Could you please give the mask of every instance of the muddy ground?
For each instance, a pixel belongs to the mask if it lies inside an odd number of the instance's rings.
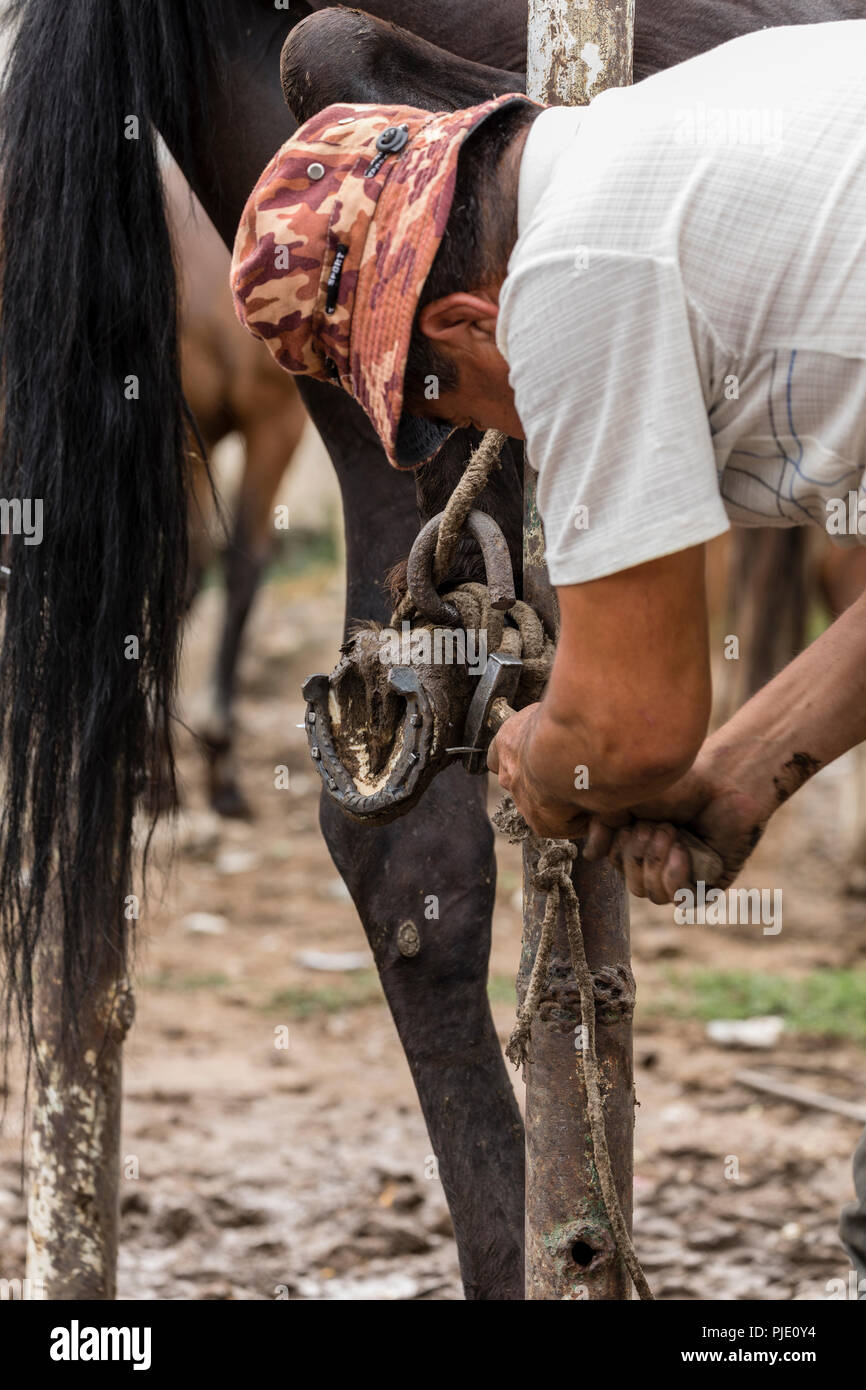
[[[300,576],[270,582],[253,617],[239,709],[241,778],[257,814],[252,824],[218,821],[205,807],[201,765],[192,740],[183,736],[181,762],[187,810],[176,831],[174,869],[150,899],[142,919],[137,972],[137,1021],[126,1051],[125,1162],[119,1289],[121,1299],[458,1299],[462,1296],[448,1215],[413,1088],[352,907],[317,828],[317,780],[308,766],[299,687],[306,674],[332,666],[343,612],[340,567],[314,566]],[[863,904],[842,894],[837,824],[845,773],[826,772],[779,814],[749,868],[748,885],[784,889],[783,931],[764,937],[760,927],[675,926],[671,911],[634,902],[632,920],[637,983],[635,1213],[636,1246],[658,1297],[672,1299],[820,1299],[849,1268],[835,1231],[840,1206],[851,1197],[850,1158],[860,1127],[848,1119],[764,1097],[736,1079],[745,1067],[804,1082],[824,1093],[866,1103],[866,1051],[849,1037],[829,1037],[825,1027],[788,1029],[770,1050],[723,1049],[708,1040],[704,1020],[683,1014],[682,972],[754,971],[804,979],[813,969],[862,969],[866,947]],[[501,842],[492,967],[493,1012],[503,1042],[513,1021],[513,981],[520,939],[519,851]],[[18,1165],[17,1091],[12,1092],[0,1152],[0,1275],[23,1273],[24,1229]],[[220,593],[212,588],[201,599],[187,646],[187,712],[193,709],[214,635]],[[365,952],[364,969],[322,972],[308,968],[299,952]],[[274,767],[289,766],[290,790],[274,789]]]

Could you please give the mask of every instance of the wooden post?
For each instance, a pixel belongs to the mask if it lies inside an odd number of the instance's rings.
[[[526,1298],[531,1300],[630,1299],[631,1289],[628,1273],[616,1252],[595,1169],[580,1058],[580,1008],[564,925],[560,916],[553,945],[549,980],[533,1022],[525,1075],[527,1091]],[[527,91],[548,104],[583,104],[606,87],[631,83],[634,0],[529,0]],[[577,857],[573,879],[580,901],[586,955],[595,980],[601,975],[614,994],[632,997],[627,897],[621,877],[608,863],[590,864]],[[597,1006],[597,1051],[607,1136],[619,1199],[631,1228],[634,1100],[631,1015],[628,1009],[607,1015]],[[547,578],[542,527],[536,504],[536,473],[527,463],[524,484],[524,597],[540,612],[552,634],[559,627],[555,596]],[[524,931],[518,990],[522,1002],[539,939],[545,896],[532,890],[533,853],[524,849]]]
[[[66,1056],[60,1033],[62,960],[62,940],[56,928],[40,952],[36,1021],[37,1054],[33,1104],[30,1119],[30,1158],[28,1211],[27,1279],[32,1297],[51,1301],[115,1299],[119,1215],[120,1125],[122,1088],[122,1045],[134,1013],[133,993],[126,979],[115,977],[94,985],[80,1023],[79,1044],[73,1057]]]

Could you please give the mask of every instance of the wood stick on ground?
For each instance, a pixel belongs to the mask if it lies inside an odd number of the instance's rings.
[[[851,1102],[810,1088],[778,1080],[767,1073],[751,1070],[743,1070],[735,1073],[734,1080],[751,1089],[800,1106],[822,1110],[853,1120],[861,1125],[866,1124],[866,1103]]]

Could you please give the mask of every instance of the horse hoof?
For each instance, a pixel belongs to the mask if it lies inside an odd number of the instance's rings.
[[[302,687],[307,706],[305,724],[311,757],[327,794],[350,818],[372,825],[384,825],[411,810],[438,771],[450,762],[449,748],[457,742],[469,701],[471,681],[465,660],[443,665],[433,659],[431,631],[414,628],[415,639],[426,637],[431,650],[414,664],[391,664],[395,654],[382,642],[392,634],[374,625],[359,629],[343,647],[341,660],[330,676],[311,675]]]

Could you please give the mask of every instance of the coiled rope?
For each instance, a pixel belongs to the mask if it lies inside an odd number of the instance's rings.
[[[624,1262],[641,1300],[655,1299],[635,1251],[617,1193],[607,1140],[596,1050],[596,989],[586,956],[581,925],[579,902],[571,876],[572,863],[580,851],[573,841],[539,837],[531,830],[507,794],[493,815],[494,825],[514,843],[526,842],[538,855],[531,877],[532,886],[547,897],[539,942],[526,993],[505,1052],[516,1067],[527,1062],[531,1025],[548,978],[557,913],[562,904],[572,967],[579,991],[581,1021],[584,1027],[581,1056],[594,1159],[603,1199],[617,1251]],[[624,1014],[633,1007],[633,997],[622,1001],[620,1012]]]

